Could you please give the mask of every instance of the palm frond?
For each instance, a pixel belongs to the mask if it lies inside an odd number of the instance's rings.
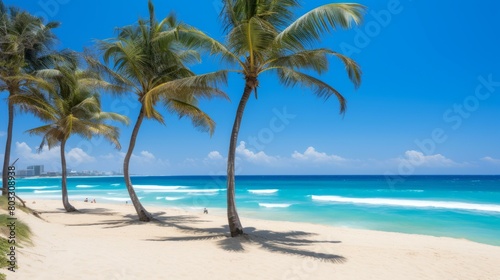
[[[179,41],[188,48],[200,48],[207,51],[212,55],[220,55],[222,60],[230,63],[231,64],[240,64],[240,66],[243,66],[243,62],[232,52],[227,49],[223,44],[212,38],[201,31],[195,28],[183,25],[176,28],[177,36]]]
[[[321,35],[331,29],[335,30],[339,28],[349,29],[355,24],[358,25],[361,23],[366,7],[359,4],[327,4],[312,10],[300,17],[281,32],[276,38],[276,43],[281,44],[290,49],[297,50],[304,49],[306,45],[321,40]]]
[[[313,70],[319,74],[328,69],[328,62],[326,56],[328,55],[332,55],[340,59],[344,65],[350,79],[357,89],[361,83],[361,78],[362,72],[358,64],[350,58],[332,50],[323,48],[323,49],[306,50],[297,52],[290,55],[279,57],[269,62],[269,68],[278,67],[285,67],[297,69],[304,69]],[[262,70],[266,71],[267,69]]]
[[[166,82],[155,87],[145,94],[142,100],[144,107],[145,115],[149,118],[157,118],[153,116],[155,113],[154,106],[162,99],[171,99],[180,98],[183,96],[192,96],[198,98],[200,97],[207,98],[219,97],[228,99],[228,97],[225,93],[218,89],[221,84],[225,84],[227,81],[227,71],[219,71],[215,72],[178,79]]]
[[[340,105],[340,113],[343,114],[346,109],[346,100],[337,90],[326,83],[312,76],[294,70],[290,68],[277,68],[277,73],[281,83],[289,87],[293,87],[297,85],[302,86],[306,88],[312,88],[315,95],[321,98],[327,99],[333,95],[336,96]]]
[[[193,104],[184,100],[174,99],[168,99],[165,103],[166,107],[170,112],[179,116],[179,118],[187,117],[192,121],[193,126],[204,132],[207,131],[212,135],[215,129],[215,123],[209,116],[196,106]]]
[[[9,100],[14,104],[18,105],[21,111],[31,113],[39,118],[43,121],[55,121],[57,113],[51,105],[48,102],[45,97],[40,94],[17,94],[9,97]]]

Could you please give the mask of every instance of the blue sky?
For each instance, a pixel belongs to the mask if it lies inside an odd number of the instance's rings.
[[[498,35],[500,24],[500,2],[485,0],[474,4],[458,1],[413,1],[409,0],[371,1],[357,1],[369,8],[363,25],[356,29],[328,34],[318,45],[332,48],[350,56],[360,64],[364,72],[362,86],[355,91],[339,61],[331,60],[331,70],[322,77],[345,95],[349,102],[345,116],[339,116],[336,100],[323,101],[302,88],[284,88],[277,83],[273,76],[261,75],[258,101],[252,98],[248,104],[240,131],[237,166],[237,174],[389,174],[402,175],[425,174],[500,174],[500,126],[498,121],[500,114],[500,39]],[[224,174],[230,133],[237,104],[243,89],[243,81],[239,75],[231,75],[228,86],[223,88],[231,97],[232,102],[221,100],[203,101],[200,106],[218,123],[213,137],[193,129],[189,121],[166,115],[166,126],[147,120],[141,128],[131,167],[132,173],[154,175]],[[113,37],[115,27],[132,24],[140,17],[147,18],[147,1],[44,0],[36,1],[20,1],[4,0],[6,5],[16,5],[33,13],[63,23],[56,31],[60,41],[58,47],[79,50],[96,40]],[[68,166],[78,170],[121,170],[123,155],[127,148],[132,126],[121,128],[122,151],[118,151],[101,139],[87,141],[74,136],[67,145]],[[162,18],[174,10],[180,20],[197,27],[214,37],[224,40],[218,19],[219,1],[198,0],[194,1],[155,1],[157,18]],[[41,123],[29,115],[17,114],[15,123],[12,159],[19,157],[19,168],[34,164],[45,164],[47,170],[59,170],[59,149],[35,153],[41,138],[27,135],[23,132]],[[123,113],[135,122],[139,107],[135,98],[130,95],[122,98],[103,97],[105,110]],[[7,116],[4,91],[0,108],[0,145],[4,146]],[[221,68],[217,60],[205,57],[203,64],[192,67],[198,74]],[[297,16],[329,0],[303,1],[303,7],[297,11]]]

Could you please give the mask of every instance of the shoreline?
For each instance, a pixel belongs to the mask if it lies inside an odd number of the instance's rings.
[[[139,279],[143,277],[167,279],[325,279],[334,276],[338,279],[397,279],[404,275],[406,279],[495,279],[500,273],[500,247],[461,239],[337,227],[306,223],[262,220],[241,217],[247,236],[229,239],[225,216],[214,215],[212,211],[207,215],[180,209],[147,206],[159,221],[152,223],[137,222],[133,205],[71,201],[80,213],[64,213],[61,201],[36,199],[36,204],[26,198],[27,206],[41,213],[42,220],[18,211],[18,217],[29,225],[34,232],[33,247],[27,246],[19,249],[19,268],[16,273],[6,272],[8,279],[51,279],[58,274],[70,279]]]
[[[418,229],[413,228],[413,231],[401,231],[390,229],[372,228],[362,225],[337,223],[338,224],[331,224],[327,221],[323,222],[314,218],[310,221],[305,221],[292,215],[281,213],[264,213],[250,209],[240,207],[238,211],[241,219],[250,219],[278,222],[286,222],[301,223],[338,228],[373,231],[388,233],[395,233],[427,236],[439,238],[450,238],[469,241],[482,244],[500,247],[500,238],[497,240],[489,238],[476,239],[459,236],[454,236],[450,234],[436,232],[431,234],[426,230],[423,232],[414,232]],[[146,210],[153,209],[173,209],[187,212],[193,214],[202,213],[204,207],[200,206],[194,207],[169,205],[165,206],[151,201],[141,201]],[[125,205],[125,200],[108,199],[101,197],[97,201],[98,204],[104,205],[108,204],[113,205]],[[208,208],[211,214],[216,214],[226,220],[226,208],[213,206]],[[22,198],[26,201],[47,200],[56,202],[61,204],[60,207],[62,208],[62,203],[60,198],[41,198],[29,195]],[[80,202],[80,200],[72,200],[70,194],[70,201],[75,202]],[[80,195],[76,197],[83,200],[85,197]],[[129,206],[133,204],[128,199]],[[92,200],[93,197],[89,197],[89,201]],[[243,222],[243,226],[247,225]],[[286,219],[284,215],[288,216]],[[27,206],[30,206],[28,202]]]

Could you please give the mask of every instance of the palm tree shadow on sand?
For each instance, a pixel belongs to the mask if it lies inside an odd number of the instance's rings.
[[[317,239],[317,234],[303,231],[285,231],[285,232],[266,230],[260,230],[250,227],[245,229],[246,234],[241,236],[232,238],[229,234],[229,228],[226,224],[218,227],[203,227],[203,223],[210,222],[193,215],[177,215],[167,216],[165,212],[153,213],[153,222],[162,227],[172,227],[184,233],[182,236],[173,236],[144,239],[147,241],[162,242],[169,241],[196,241],[217,240],[217,245],[223,250],[235,253],[242,253],[246,251],[246,247],[257,247],[270,252],[311,258],[325,262],[338,263],[342,263],[346,261],[345,257],[331,253],[334,249],[331,245],[341,243],[341,241],[325,240],[321,240]],[[136,214],[120,216],[116,218],[93,223],[66,224],[69,226],[100,226],[104,229],[118,228],[136,225],[144,224],[144,222],[138,221]],[[68,215],[91,214],[103,215],[116,217],[116,213],[108,210],[99,208],[101,209],[81,209],[77,212],[67,213]],[[303,247],[314,245],[314,251]],[[61,209],[55,212],[61,213],[65,209]]]
[[[245,247],[250,246],[254,246],[273,253],[278,253],[303,257],[310,257],[321,261],[335,263],[342,263],[346,261],[346,257],[330,253],[333,249],[331,245],[341,243],[341,241],[325,240],[318,240],[315,233],[299,231],[285,231],[285,232],[266,230],[259,230],[255,228],[245,228],[246,234],[239,237],[231,238],[228,233],[229,229],[227,225],[216,227],[194,227],[189,225],[196,224],[200,224],[206,222],[194,216],[164,216],[160,215],[155,217],[156,222],[161,226],[172,227],[192,235],[186,236],[178,236],[162,237],[154,239],[147,239],[147,241],[191,241],[218,240],[217,245],[223,250],[236,253],[241,253],[246,251]],[[314,245],[314,251],[302,247]]]

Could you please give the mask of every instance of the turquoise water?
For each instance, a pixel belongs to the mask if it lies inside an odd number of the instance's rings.
[[[236,182],[237,205],[243,220],[247,217],[275,220],[308,222],[336,226],[464,238],[475,241],[500,246],[500,176],[410,176],[395,180],[380,176],[238,176]],[[143,204],[170,207],[178,207],[199,212],[206,206],[211,212],[223,213],[226,203],[225,177],[197,176],[176,176],[172,177],[132,177],[136,191]],[[99,202],[122,203],[129,200],[122,177],[68,178],[69,195],[71,200],[95,199]],[[60,178],[37,178],[35,179],[18,179],[16,193],[23,198],[43,198],[60,199]]]

